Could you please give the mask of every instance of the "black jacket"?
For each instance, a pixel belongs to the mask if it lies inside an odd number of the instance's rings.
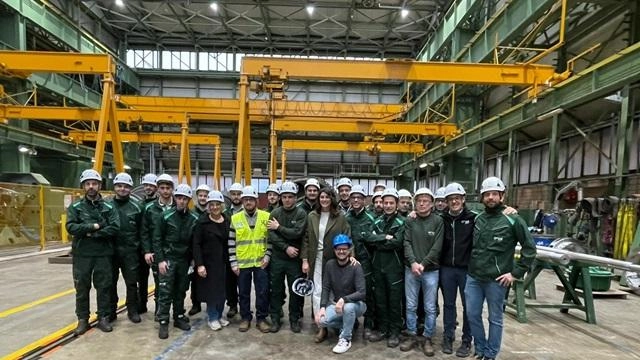
[[[448,211],[443,212],[442,215],[444,222],[444,239],[441,251],[440,266],[467,268],[469,263],[473,241],[473,235],[476,213],[464,207],[461,213],[457,216],[450,215]]]

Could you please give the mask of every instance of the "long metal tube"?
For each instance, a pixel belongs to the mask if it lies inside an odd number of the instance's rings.
[[[570,262],[570,258],[566,255],[553,252],[544,251],[539,249],[537,252],[537,258],[543,260],[552,262],[556,263],[560,265],[568,265]]]
[[[612,268],[634,272],[640,272],[640,265],[634,264],[630,262],[592,255],[579,253],[542,246],[537,246],[538,251],[543,251],[556,253],[561,254],[568,256],[570,260],[580,261],[593,264],[607,267]]]

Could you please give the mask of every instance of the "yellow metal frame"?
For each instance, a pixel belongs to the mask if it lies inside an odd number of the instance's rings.
[[[65,73],[68,74],[97,74],[101,75],[111,73],[115,73],[115,64],[110,56],[106,54],[56,52],[0,50],[0,72],[8,75],[26,78],[31,74],[35,72]]]
[[[282,120],[276,119],[274,122],[274,130],[280,132],[292,132],[296,131],[313,132],[355,133],[378,135],[388,135],[392,134],[403,135],[444,136],[453,136],[457,134],[457,128],[455,124],[447,123],[417,123],[395,122],[357,121],[357,122],[331,121],[315,121],[311,122],[295,120]]]

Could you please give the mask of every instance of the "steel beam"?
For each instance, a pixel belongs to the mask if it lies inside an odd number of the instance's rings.
[[[0,53],[0,73],[23,77],[26,77],[32,73],[37,72],[44,72],[74,74],[98,74],[115,73],[115,64],[112,60],[111,56],[103,54],[79,53],[55,52],[23,51],[6,51],[2,50]]]
[[[242,76],[258,77],[265,73],[265,67],[272,69],[279,69],[289,79],[325,80],[342,81],[387,81],[391,80],[417,82],[498,85],[513,85],[524,86],[541,85],[554,76],[555,72],[553,66],[543,65],[523,65],[476,63],[457,63],[406,61],[361,61],[317,59],[301,59],[254,57],[243,57],[241,71]]]
[[[140,133],[134,132],[121,132],[120,135],[121,142],[155,143],[160,144],[173,144],[178,145],[181,141],[181,133],[148,133],[144,132]],[[94,142],[97,140],[97,133],[92,131],[72,130],[62,138],[75,143]],[[195,134],[189,133],[188,142],[191,145],[220,145],[221,143],[219,135],[209,134]],[[107,134],[106,141],[111,142],[113,138]]]
[[[419,123],[360,121],[312,121],[290,120],[283,120],[275,119],[273,128],[277,131],[285,131],[290,132],[294,131],[317,132],[348,133],[355,133],[379,135],[409,135],[432,136],[454,136],[457,132],[457,128],[454,124],[442,123]]]
[[[425,150],[423,144],[415,143],[397,143],[375,142],[359,142],[337,141],[324,141],[302,140],[283,140],[281,143],[281,148],[287,150],[302,150],[325,151],[342,151],[365,152],[376,153],[380,152],[393,153],[419,153]]]
[[[415,161],[420,162],[433,162],[457,151],[458,149],[501,136],[511,131],[525,127],[534,123],[540,115],[548,113],[556,109],[567,109],[572,108],[609,94],[627,85],[640,80],[640,43],[637,43],[578,73],[564,82],[541,93],[536,101],[528,100],[504,112],[493,117],[455,137],[443,145],[439,145],[429,150]],[[400,172],[412,170],[415,166],[412,160],[394,168],[394,172]]]
[[[85,106],[93,108],[99,108],[101,105],[101,94],[87,87],[65,75],[52,73],[34,73],[29,76],[28,80],[32,82],[37,87],[39,91],[46,90],[53,92],[74,102],[81,106]]]

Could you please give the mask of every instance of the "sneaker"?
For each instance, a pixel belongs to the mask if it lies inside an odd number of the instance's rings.
[[[221,325],[220,321],[216,320],[212,321],[209,321],[208,324],[212,331],[217,331],[222,329],[222,325]]]
[[[300,321],[291,321],[290,323],[290,327],[291,331],[295,333],[299,333],[301,332],[301,328]]]
[[[430,357],[434,356],[435,353],[431,338],[425,338],[425,342],[423,346],[423,353],[426,355],[424,356]]]
[[[456,356],[459,357],[467,357],[470,355],[471,347],[471,343],[467,341],[463,341],[460,346],[456,351]]]
[[[400,350],[404,352],[412,350],[416,344],[416,336],[414,335],[410,335],[401,342],[400,346]]]
[[[159,329],[159,333],[158,335],[160,339],[167,339],[168,337],[168,323],[166,322],[161,322],[160,325]]]
[[[351,342],[348,340],[344,338],[340,338],[336,346],[333,347],[333,352],[337,354],[340,354],[344,353],[349,350],[351,346]]]
[[[392,348],[393,348],[397,347],[400,343],[399,337],[396,335],[391,335],[387,340],[387,347]]]
[[[217,321],[219,321],[222,327],[226,327],[231,323],[228,320],[221,318]]]
[[[175,319],[174,320],[174,327],[178,328],[184,331],[187,331],[191,329],[191,326],[185,316],[181,316]]]
[[[453,352],[453,347],[452,349],[453,343],[453,342],[451,338],[445,337],[443,339],[442,348],[442,352],[445,354],[452,354]]]
[[[188,315],[192,316],[193,315],[197,314],[197,313],[201,312],[201,305],[199,304],[194,304],[190,310],[189,309]]]
[[[242,320],[239,326],[239,329],[237,329],[241,332],[247,332],[249,329],[251,324],[249,320]]]
[[[81,335],[88,331],[90,327],[87,319],[82,319],[78,321],[78,324],[75,330],[74,329],[74,334],[77,336]]]
[[[106,332],[111,332],[113,329],[109,321],[109,319],[108,317],[104,317],[100,319],[97,326],[101,331]]]
[[[268,324],[266,320],[259,320],[256,325],[256,326],[262,333],[266,333],[270,332],[270,330],[271,326]]]
[[[238,310],[237,306],[233,307],[230,307],[227,313],[227,319],[232,319],[236,315],[238,314]]]
[[[131,322],[136,323],[140,323],[141,321],[141,319],[138,313],[134,311],[130,311],[132,312],[128,312],[128,317]]]

